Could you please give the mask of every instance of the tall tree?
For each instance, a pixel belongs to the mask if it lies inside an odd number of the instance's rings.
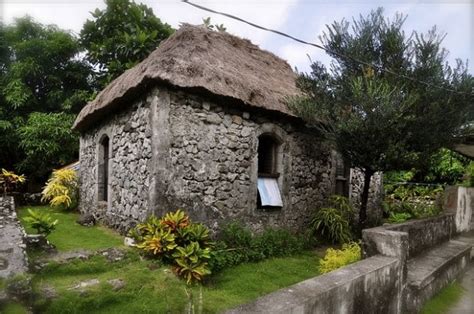
[[[0,27],[0,102],[0,165],[18,172],[26,171],[30,181],[43,180],[52,168],[58,166],[75,158],[78,145],[77,139],[72,136],[67,137],[69,142],[64,144],[64,152],[52,154],[45,162],[45,155],[30,145],[28,153],[24,148],[28,147],[22,144],[31,141],[27,138],[33,133],[20,131],[27,125],[33,123],[38,130],[45,129],[40,133],[36,134],[35,140],[39,140],[39,134],[44,143],[50,143],[46,147],[54,147],[58,134],[51,125],[55,123],[71,134],[72,117],[79,111],[90,97],[92,90],[90,85],[91,79],[91,69],[88,64],[78,58],[81,49],[78,40],[71,34],[54,26],[38,24],[28,17],[16,19],[12,25]],[[39,119],[31,119],[47,113],[56,113],[67,116],[67,119]],[[71,145],[75,146],[76,150],[67,150]],[[50,134],[45,130],[51,130]]]
[[[87,50],[87,59],[96,69],[100,85],[103,87],[126,70],[132,67],[149,55],[161,42],[172,34],[173,30],[170,25],[161,22],[161,20],[154,15],[152,9],[143,4],[137,4],[129,0],[106,0],[107,9],[101,10],[97,9],[92,13],[93,19],[86,21],[80,35],[82,44]]]
[[[400,170],[416,165],[441,147],[451,147],[453,137],[467,120],[472,107],[474,81],[460,60],[454,69],[446,63],[446,51],[440,46],[443,38],[434,28],[427,34],[414,33],[408,38],[402,29],[405,19],[403,15],[398,14],[391,20],[384,18],[382,9],[378,9],[365,16],[361,16],[358,20],[334,22],[321,37],[322,43],[334,60],[329,71],[320,62],[313,63],[311,73],[301,75],[299,85],[306,95],[291,102],[292,109],[333,142],[337,150],[354,166],[362,170],[364,174],[364,188],[361,195],[359,224],[362,229],[367,224],[367,206],[370,183],[373,175],[378,171]],[[403,78],[399,75],[411,77],[446,89],[441,89]],[[465,94],[450,92],[446,90],[452,89]]]

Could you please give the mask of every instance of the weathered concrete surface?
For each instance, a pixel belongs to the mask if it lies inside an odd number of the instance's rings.
[[[459,301],[451,308],[447,314],[469,314],[474,313],[474,263],[471,263],[471,265],[467,271],[462,277],[459,282],[462,287],[463,287],[464,291],[463,295]]]
[[[403,283],[401,286],[403,290],[403,312],[412,313],[418,312],[426,301],[465,271],[470,261],[470,255],[473,243],[451,240],[456,236],[455,213],[449,213],[440,216],[363,230],[363,255],[367,257],[380,254],[397,258],[400,262],[399,275]]]
[[[444,206],[445,210],[449,212],[455,213],[455,218],[456,232],[466,232],[470,230],[474,230],[474,211],[472,207],[474,203],[474,188],[470,188],[457,186],[450,186],[445,189]]]
[[[333,313],[400,313],[401,299],[399,286],[402,280],[396,275],[400,267],[399,262],[396,258],[378,255],[361,261],[327,274],[304,281],[290,287],[282,289],[258,299],[251,303],[226,312],[228,313]]]
[[[474,263],[474,230],[471,230],[471,231],[463,233],[462,233],[456,237],[455,238],[456,241],[463,242],[472,246],[471,255],[471,259]]]
[[[456,231],[454,218],[454,214],[451,213],[424,219],[414,220],[399,224],[390,225],[385,227],[387,230],[404,232],[408,233],[408,239],[409,245],[408,258],[412,258],[426,250],[444,242],[448,241],[452,238]]]
[[[0,278],[6,278],[14,275],[23,273],[28,270],[27,258],[25,250],[26,248],[26,244],[24,240],[26,235],[23,228],[19,222],[15,210],[15,206],[13,197],[0,197]]]
[[[406,311],[412,313],[416,313],[422,308],[423,304],[427,301],[443,288],[458,277],[465,269],[470,261],[470,257],[471,245],[453,240],[439,245],[421,255],[408,261],[408,266],[406,304]]]

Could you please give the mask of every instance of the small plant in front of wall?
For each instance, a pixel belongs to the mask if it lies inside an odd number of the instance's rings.
[[[27,178],[23,175],[18,175],[13,172],[2,168],[1,170],[0,177],[0,187],[3,193],[3,196],[6,196],[9,191],[11,192],[16,186],[25,182]]]
[[[58,223],[58,219],[54,220],[49,213],[44,213],[39,210],[34,211],[30,209],[28,209],[29,216],[25,217],[24,220],[31,228],[36,229],[37,233],[42,235],[45,237],[49,236],[49,234],[55,230]]]
[[[340,250],[331,248],[327,249],[326,253],[323,259],[320,260],[319,265],[319,271],[323,274],[337,269],[358,261],[361,259],[361,248],[359,244],[355,242],[344,244]]]
[[[77,205],[78,193],[78,180],[77,175],[75,170],[71,169],[62,169],[53,171],[52,175],[47,182],[42,192],[42,201],[49,202],[50,205],[54,207],[58,207],[70,210],[70,209],[74,209]]]
[[[353,237],[350,223],[353,213],[353,209],[349,202],[349,200],[342,196],[334,195],[329,198],[329,206],[318,209],[315,213],[311,221],[310,226],[312,233],[317,236],[321,236],[332,243],[348,243]]]
[[[172,265],[173,272],[180,277],[186,280],[188,285],[201,282],[205,277],[211,273],[208,264],[213,244],[210,239],[209,231],[204,225],[192,222],[187,214],[180,210],[168,213],[160,219],[154,216],[149,217],[145,222],[139,224],[130,230],[128,235],[134,239],[138,248],[142,250],[146,255],[160,259],[164,262]]]

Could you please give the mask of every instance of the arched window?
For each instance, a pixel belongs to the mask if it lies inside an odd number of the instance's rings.
[[[278,180],[280,175],[278,170],[280,143],[275,137],[269,134],[264,134],[258,137],[258,179],[257,186],[258,190],[257,207],[263,209],[268,208],[283,207]]]
[[[100,145],[99,149],[98,172],[98,201],[108,201],[108,193],[109,171],[109,136],[104,136],[101,140],[99,144]]]

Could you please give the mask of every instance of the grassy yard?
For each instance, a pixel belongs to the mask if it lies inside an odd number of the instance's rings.
[[[78,260],[65,264],[51,264],[33,276],[33,287],[38,291],[53,287],[58,296],[49,301],[37,300],[35,310],[42,313],[82,313],[86,312],[103,313],[179,313],[184,311],[190,300],[188,296],[191,292],[196,304],[201,290],[203,313],[216,313],[253,300],[268,293],[318,275],[317,267],[319,258],[315,252],[307,252],[297,256],[271,259],[258,263],[243,264],[212,275],[204,284],[202,288],[186,286],[185,282],[177,278],[167,266],[157,264],[157,262],[141,258],[135,250],[129,249],[123,261],[111,262],[102,256],[95,256],[85,261]],[[74,223],[78,215],[71,213],[58,212],[48,207],[35,207],[34,209],[49,211],[59,222],[57,230],[50,235],[50,240],[61,252],[80,248],[93,250],[102,248],[122,246],[122,238],[109,229],[99,226],[88,228]],[[82,292],[71,288],[80,283],[92,279],[97,279],[99,284],[84,288]],[[126,285],[115,292],[107,281],[112,279],[122,279]],[[18,313],[13,305],[4,313]],[[24,217],[27,212],[25,207],[20,212],[20,217]]]
[[[34,284],[37,290],[47,286],[54,287],[60,296],[50,303],[38,304],[39,312],[50,313],[60,313],[67,309],[69,313],[81,313],[85,312],[104,313],[161,313],[166,312],[177,313],[184,312],[188,299],[186,291],[187,287],[185,283],[174,275],[169,268],[164,266],[158,267],[152,262],[148,260],[142,260],[135,252],[130,252],[125,260],[111,264],[101,256],[97,256],[88,261],[79,261],[65,265],[52,265],[34,278]],[[254,264],[241,265],[212,276],[204,285],[202,289],[203,301],[203,309],[205,313],[215,313],[252,300],[267,293],[317,275],[316,264],[317,257],[311,254],[303,255],[289,258],[277,258]],[[73,286],[82,281],[98,278],[100,284],[87,289],[85,294],[69,290]],[[113,291],[107,281],[111,279],[121,279],[125,281],[125,287],[117,291]],[[191,290],[196,299],[199,294],[199,288],[194,286]]]
[[[28,215],[28,209],[45,211],[51,214],[53,218],[58,220],[58,224],[56,230],[47,238],[57,247],[58,251],[67,251],[81,248],[82,249],[94,250],[112,247],[115,247],[123,245],[123,237],[103,226],[84,227],[74,222],[79,218],[77,213],[66,212],[57,210],[48,206],[36,206],[32,207],[21,207],[18,212],[20,219],[24,225],[23,218]],[[27,226],[25,226],[27,233],[35,233],[35,231]]]
[[[434,298],[428,301],[425,305],[422,310],[422,314],[442,314],[447,313],[450,308],[460,299],[464,292],[464,289],[456,282],[449,285],[438,293]]]

